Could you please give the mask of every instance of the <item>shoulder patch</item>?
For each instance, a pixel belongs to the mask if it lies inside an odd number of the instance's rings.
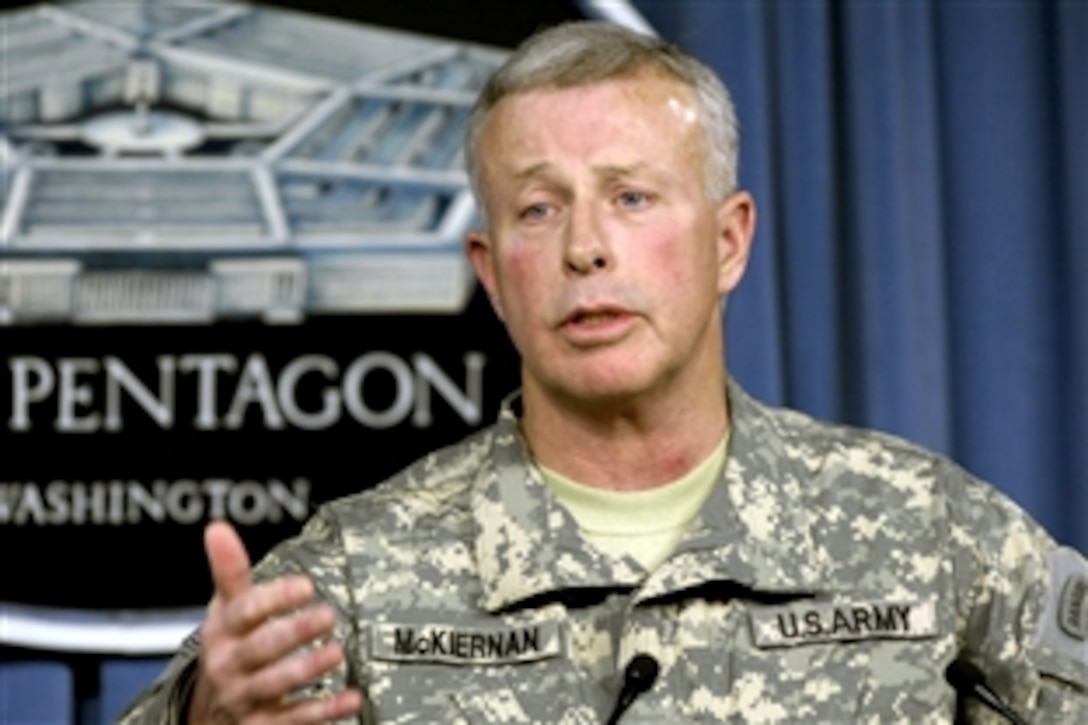
[[[1048,578],[1046,599],[1037,636],[1037,645],[1047,648],[1060,655],[1064,655],[1083,666],[1088,664],[1088,561],[1075,550],[1069,547],[1059,547],[1052,550],[1047,557]]]
[[[1068,577],[1063,585],[1058,608],[1058,624],[1069,636],[1082,641],[1088,639],[1088,575],[1074,574]]]

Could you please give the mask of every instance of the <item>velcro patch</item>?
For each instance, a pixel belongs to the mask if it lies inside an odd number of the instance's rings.
[[[369,627],[371,656],[380,660],[428,662],[474,665],[495,665],[534,661],[559,656],[562,651],[559,623],[553,621],[518,626],[496,627],[467,627],[445,624],[404,624],[390,623],[374,624]]]
[[[938,635],[935,601],[864,601],[835,603],[806,601],[777,606],[753,606],[749,615],[752,634],[756,646],[761,648],[786,647],[817,643],[874,639],[920,639]]]
[[[1082,669],[1088,662],[1088,562],[1076,551],[1068,547],[1057,547],[1048,554],[1047,563],[1049,573],[1048,592],[1036,643],[1079,663]]]
[[[1083,641],[1088,639],[1088,576],[1073,574],[1067,577],[1060,595],[1058,611],[1058,626],[1072,638]]]

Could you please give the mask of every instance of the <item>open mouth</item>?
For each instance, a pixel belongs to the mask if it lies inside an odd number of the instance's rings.
[[[596,311],[598,312],[577,313],[571,320],[572,324],[587,325],[600,324],[617,318],[620,314],[610,311]]]

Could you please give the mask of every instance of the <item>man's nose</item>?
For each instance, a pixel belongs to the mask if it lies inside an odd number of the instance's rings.
[[[564,259],[566,268],[572,273],[585,274],[611,267],[613,262],[612,250],[599,214],[590,204],[573,206],[566,233],[566,239]]]

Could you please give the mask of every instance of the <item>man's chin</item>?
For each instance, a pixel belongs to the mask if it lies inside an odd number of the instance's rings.
[[[584,374],[557,381],[550,387],[553,395],[566,399],[567,403],[581,407],[608,408],[623,407],[645,398],[647,393],[653,388],[652,378],[646,375],[620,374],[611,371],[607,374]]]

